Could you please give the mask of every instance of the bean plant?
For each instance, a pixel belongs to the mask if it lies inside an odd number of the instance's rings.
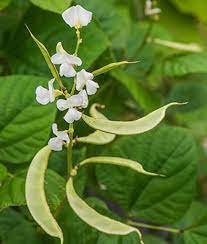
[[[154,111],[142,118],[131,121],[112,121],[107,119],[103,114],[98,111],[103,105],[97,104],[93,104],[90,109],[90,117],[83,112],[88,106],[90,97],[96,93],[99,88],[98,84],[95,80],[100,80],[99,75],[125,64],[136,63],[136,62],[121,61],[116,63],[109,64],[90,73],[84,69],[81,69],[82,61],[78,56],[78,52],[81,45],[85,45],[81,37],[81,30],[91,22],[92,18],[92,13],[77,5],[65,10],[62,15],[63,19],[69,27],[75,29],[77,37],[77,42],[74,54],[69,54],[59,41],[56,47],[56,53],[51,57],[43,44],[35,38],[29,29],[31,35],[41,51],[50,69],[53,76],[48,83],[48,89],[39,85],[36,89],[36,101],[42,105],[46,105],[56,101],[57,107],[61,112],[66,111],[63,118],[69,125],[64,131],[60,131],[56,123],[52,123],[52,131],[55,136],[49,140],[48,145],[41,149],[34,157],[29,168],[26,180],[26,202],[32,216],[45,232],[52,236],[59,238],[62,244],[64,240],[62,231],[49,208],[44,190],[44,179],[51,151],[60,151],[66,146],[67,153],[68,181],[66,185],[66,193],[68,202],[72,209],[81,219],[94,228],[100,231],[108,234],[125,235],[135,231],[138,235],[141,243],[144,244],[141,233],[137,228],[114,220],[102,215],[96,211],[80,198],[76,192],[73,185],[74,178],[78,175],[79,168],[83,167],[88,164],[111,164],[129,168],[140,174],[157,177],[165,177],[161,175],[151,172],[145,171],[140,163],[126,158],[103,156],[96,156],[84,159],[84,160],[74,165],[73,156],[73,146],[78,142],[102,145],[109,143],[114,140],[117,135],[129,135],[140,134],[150,130],[157,126],[163,119],[168,108],[182,103],[172,102]],[[80,119],[96,131],[85,137],[76,138],[74,127],[74,123]],[[62,76],[66,77],[72,84],[71,91],[66,88],[61,80]],[[152,6],[147,1],[147,15],[156,14],[160,11],[157,9],[151,9]],[[59,89],[54,89],[54,82],[57,82]],[[55,65],[60,65],[59,73]]]

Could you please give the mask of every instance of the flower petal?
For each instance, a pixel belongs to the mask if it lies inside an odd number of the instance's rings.
[[[55,100],[54,89],[53,84],[55,80],[56,79],[51,79],[48,83],[49,92],[49,96],[50,102],[56,101]]]
[[[51,138],[48,143],[48,145],[52,150],[57,151],[61,151],[62,150],[62,146],[63,144],[62,140],[57,137],[53,138]]]
[[[54,123],[53,122],[52,127],[53,134],[57,136],[58,134],[58,130],[57,125],[58,124]]]
[[[45,88],[41,86],[38,86],[36,89],[36,98],[37,102],[43,105],[45,105],[49,103],[50,101],[49,95],[49,91]]]
[[[70,140],[68,135],[67,132],[63,131],[59,131],[58,133],[58,137],[57,135],[58,139],[59,139],[63,141],[64,142],[69,142]]]
[[[92,95],[96,93],[98,88],[99,88],[99,87],[98,83],[95,82],[91,80],[88,80],[86,83],[86,87],[87,93],[88,95]]]
[[[92,13],[86,10],[82,7],[79,5],[78,5],[76,6],[71,7],[63,12],[62,16],[64,20],[70,27],[81,28],[83,26],[85,26],[89,24],[92,18]]]
[[[59,53],[54,54],[51,58],[51,62],[54,64],[61,64],[65,62],[65,55],[59,52]]]
[[[64,120],[69,123],[73,123],[75,121],[79,120],[81,118],[82,114],[82,113],[78,111],[74,108],[71,108],[71,110],[70,108],[64,117]]]
[[[70,77],[74,77],[76,74],[76,72],[72,65],[65,63],[63,63],[60,67],[60,76]]]
[[[67,53],[65,56],[66,60],[67,63],[73,65],[77,65],[78,66],[82,65],[82,60],[78,57],[74,55],[71,55]]]
[[[67,98],[67,100],[61,99],[60,98],[57,102],[57,108],[61,111],[63,111],[69,108],[70,108],[70,104],[68,100]]]
[[[78,17],[79,17],[79,21],[80,27],[85,26],[86,26],[91,22],[92,16],[92,12],[90,12],[86,10],[82,7],[79,5],[76,6]]]
[[[68,100],[71,105],[71,109],[73,107],[77,107],[82,106],[83,101],[82,96],[81,97],[78,93],[77,95],[74,95],[69,98],[68,99]]]
[[[85,90],[83,90],[79,92],[78,95],[81,96],[82,100],[82,102],[81,107],[86,108],[87,108],[88,104],[88,96]]]
[[[71,27],[75,27],[79,21],[78,15],[77,13],[76,6],[73,6],[63,12],[62,16],[65,22]]]

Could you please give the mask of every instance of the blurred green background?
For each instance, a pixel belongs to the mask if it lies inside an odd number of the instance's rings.
[[[115,141],[106,146],[76,145],[74,156],[74,163],[93,155],[108,155],[126,157],[140,162],[146,170],[168,175],[166,179],[154,178],[137,174],[129,170],[108,166],[89,167],[82,169],[76,180],[76,190],[89,204],[102,213],[124,222],[128,220],[177,229],[180,233],[174,233],[141,228],[146,244],[207,244],[207,82],[207,5],[205,0],[162,0],[154,2],[162,11],[158,19],[145,16],[144,12],[145,0],[139,0],[46,0],[0,0],[0,178],[0,242],[4,244],[27,244],[58,243],[58,241],[46,235],[34,221],[29,213],[25,203],[24,190],[25,178],[28,167],[36,152],[46,144],[50,136],[52,123],[56,120],[60,128],[66,128],[61,115],[56,109],[55,105],[39,106],[35,99],[35,88],[41,84],[46,86],[51,74],[41,54],[25,27],[26,23],[36,37],[47,47],[51,55],[55,53],[55,46],[60,40],[69,52],[73,52],[76,42],[75,32],[64,23],[61,13],[72,4],[79,4],[93,12],[93,22],[81,31],[83,42],[80,48],[80,57],[83,61],[83,67],[90,72],[112,62],[124,60],[133,61],[139,59],[140,63],[117,69],[96,78],[100,86],[98,93],[90,99],[90,103],[98,102],[107,106],[102,112],[111,120],[132,120],[142,116],[170,101],[189,102],[185,106],[170,110],[164,122],[157,128],[142,135],[117,137]],[[121,237],[102,234],[83,223],[72,211],[65,200],[66,164],[66,152],[52,153],[46,177],[45,187],[49,204],[64,232],[65,244],[132,244],[139,243],[136,234]],[[88,135],[92,130],[81,121],[75,125],[75,136]],[[165,42],[169,40],[171,45],[180,44],[182,49],[170,47]],[[64,83],[67,87],[71,85],[66,78]],[[192,42],[196,49],[192,49]]]

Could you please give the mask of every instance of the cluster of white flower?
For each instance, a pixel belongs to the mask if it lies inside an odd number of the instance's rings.
[[[51,102],[55,102],[55,97],[62,95],[66,98],[57,100],[57,108],[61,111],[68,110],[63,119],[70,124],[80,119],[82,114],[79,110],[88,106],[88,95],[92,95],[96,93],[96,92],[99,87],[98,83],[93,81],[94,75],[90,73],[83,69],[78,72],[77,73],[75,68],[82,65],[82,60],[78,57],[76,53],[72,55],[66,52],[62,45],[60,41],[56,47],[56,52],[51,58],[51,62],[55,65],[60,65],[59,73],[61,77],[62,76],[69,78],[74,77],[74,88],[79,92],[76,94],[69,94],[65,95],[64,91],[55,90],[53,86],[55,79],[50,80],[48,83],[48,89],[41,86],[38,86],[36,90],[36,99],[39,104],[45,105]],[[75,27],[78,34],[80,28],[89,24],[92,18],[92,13],[86,10],[79,5],[70,7],[70,8],[63,12],[62,16],[65,22],[71,27]],[[68,130],[64,131],[58,131],[57,124],[53,124],[52,127],[53,132],[56,137],[49,140],[48,144],[52,150],[58,151],[62,150],[63,144],[71,142],[68,135]],[[78,42],[81,43],[81,40],[78,35]]]

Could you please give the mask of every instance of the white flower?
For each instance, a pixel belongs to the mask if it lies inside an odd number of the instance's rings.
[[[61,42],[59,42],[56,47],[56,54],[54,54],[51,58],[52,63],[55,64],[60,64],[60,74],[61,76],[70,77],[74,77],[76,74],[76,70],[75,72],[74,66],[80,66],[82,63],[81,59],[78,57],[74,55],[71,55],[66,52],[62,46]]]
[[[86,90],[88,95],[92,95],[96,93],[96,92],[99,87],[98,83],[94,82],[93,79],[94,78],[93,74],[88,72],[83,69],[81,71],[77,73],[76,80],[76,88],[79,92],[80,91],[85,87],[83,86],[86,86]]]
[[[45,105],[49,103],[49,102],[53,102],[55,99],[54,89],[53,84],[55,80],[56,79],[51,79],[48,83],[48,89],[45,88],[41,86],[38,86],[36,89],[36,98],[37,102],[43,105]]]
[[[82,7],[79,5],[71,7],[63,12],[62,16],[65,22],[71,27],[75,27],[76,29],[80,28],[84,26],[86,26],[91,22],[92,16],[92,12],[90,12],[86,10]]]
[[[152,0],[146,0],[145,9],[145,15],[147,16],[159,14],[161,11],[161,9],[157,8],[153,8]]]
[[[57,106],[60,111],[64,111],[64,110],[68,109],[68,112],[65,114],[64,119],[65,121],[69,123],[74,123],[72,122],[77,121],[81,118],[82,114],[81,112],[76,109],[80,107],[82,108],[86,108],[88,105],[88,98],[87,94],[85,90],[81,90],[77,95],[74,95],[70,97],[66,100],[62,99],[59,99],[57,102]]]
[[[62,147],[64,143],[68,143],[70,140],[68,135],[67,132],[63,131],[58,131],[57,126],[56,122],[55,124],[54,122],[52,126],[53,134],[57,136],[55,137],[50,139],[48,143],[49,146],[52,150],[57,151],[61,151],[62,149]]]

